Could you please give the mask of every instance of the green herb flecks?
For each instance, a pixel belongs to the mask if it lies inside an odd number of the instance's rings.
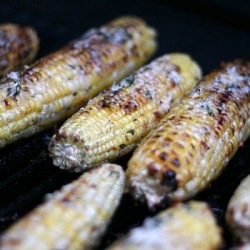
[[[125,79],[126,83],[127,81],[128,86],[129,86],[133,85],[135,79],[133,75],[130,76]]]
[[[126,132],[132,135],[136,134],[134,133],[136,132],[132,129],[131,129]]]
[[[151,100],[152,99],[152,95],[150,91],[148,90],[146,90],[145,95],[147,98]]]
[[[206,109],[210,116],[214,116],[214,114],[210,107],[207,105],[206,104]]]

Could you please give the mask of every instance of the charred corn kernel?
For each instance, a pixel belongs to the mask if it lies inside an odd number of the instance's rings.
[[[72,183],[64,186],[61,190],[49,196],[48,200],[18,222],[12,226],[4,233],[0,239],[0,249],[3,250],[32,250],[36,249],[43,250],[57,249],[64,250],[82,250],[89,249],[98,243],[98,241],[105,230],[118,204],[124,188],[124,173],[120,166],[106,163],[88,172]]]
[[[129,152],[135,148],[139,140],[149,132],[155,125],[169,110],[172,102],[184,95],[184,93],[191,89],[200,77],[201,73],[199,66],[186,54],[175,54],[166,55],[161,57],[119,82],[114,84],[108,91],[105,91],[93,99],[89,101],[86,107],[81,109],[62,126],[58,132],[52,139],[49,148],[54,165],[67,170],[78,172],[103,162],[112,161]]]
[[[233,233],[241,242],[246,243],[250,243],[250,176],[249,174],[242,182],[236,190],[233,195],[228,205],[226,216],[227,222]]]
[[[123,77],[142,64],[152,55],[156,47],[155,34],[154,30],[148,27],[141,19],[130,17],[125,17],[116,20],[98,29],[91,30],[78,40],[74,41],[64,48],[40,60],[34,64],[28,69],[19,74],[12,73],[0,87],[0,148],[18,139],[27,137],[44,129],[51,125],[57,121],[70,115],[79,109],[87,99],[92,97],[102,90]]]
[[[217,178],[228,162],[233,156],[239,146],[246,140],[250,133],[250,63],[246,62],[237,61],[235,62],[222,65],[220,69],[211,73],[207,76],[187,95],[176,105],[170,111],[137,149],[128,164],[128,168],[126,173],[127,185],[127,190],[131,192],[135,198],[147,202],[150,207],[154,207],[162,202],[177,201],[183,200],[193,196],[205,188],[213,180]]]
[[[219,249],[222,243],[221,230],[217,225],[214,217],[210,209],[205,203],[192,201],[186,204],[179,204],[166,210],[161,212],[154,217],[146,219],[142,227],[133,229],[124,239],[119,240],[109,247],[108,250],[160,250],[174,250],[179,249],[192,250],[196,249],[203,250],[212,250]]]
[[[35,56],[38,50],[39,44],[39,40],[35,31],[35,30],[29,27],[22,27],[18,25],[14,24],[5,24],[0,26],[0,42],[1,40],[0,49],[0,77],[4,76],[7,73],[11,71],[22,67],[26,64],[31,62]]]

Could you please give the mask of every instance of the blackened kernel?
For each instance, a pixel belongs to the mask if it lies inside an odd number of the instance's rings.
[[[121,144],[119,145],[120,149],[122,149],[126,147],[126,144]]]
[[[156,111],[152,113],[154,114],[154,115],[158,120],[162,118],[162,114],[158,111]]]
[[[131,107],[129,105],[125,105],[124,107],[126,114],[129,114],[131,111]]]
[[[81,138],[79,137],[81,136],[78,135],[74,136],[74,140],[75,142],[79,142]]]
[[[9,103],[7,99],[4,99],[4,102],[6,106],[9,106]]]
[[[218,124],[221,125],[223,125],[224,121],[225,123],[225,118],[224,117],[220,117],[218,120]]]
[[[221,98],[219,99],[220,103],[226,103],[226,100],[223,98]]]
[[[169,170],[164,173],[163,174],[162,176],[161,185],[168,186],[172,188],[172,191],[176,190],[177,188],[176,173],[174,171],[170,170]]]
[[[173,162],[171,163],[177,167],[180,167],[181,163],[180,163],[179,159],[175,158],[170,162]]]
[[[164,152],[162,152],[161,154],[160,152],[159,158],[164,161],[168,159],[168,154]]]
[[[100,102],[100,107],[103,108],[110,107],[109,103],[105,102]]]
[[[135,130],[131,129],[126,132],[132,135],[136,134],[135,133]]]

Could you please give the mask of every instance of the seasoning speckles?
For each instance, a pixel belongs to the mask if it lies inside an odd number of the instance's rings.
[[[0,93],[0,110],[4,110],[1,121],[0,128],[1,139],[0,142],[0,148],[17,140],[28,137],[45,129],[51,126],[57,122],[70,116],[74,113],[91,98],[99,93],[102,89],[107,88],[115,81],[117,81],[129,74],[148,60],[155,50],[156,46],[155,34],[152,28],[148,27],[144,21],[135,17],[121,17],[97,29],[93,32],[72,42],[56,52],[41,59],[29,67],[25,68],[20,74],[15,72],[10,73],[4,80]],[[136,45],[138,52],[137,56],[133,52],[133,46]],[[10,105],[6,105],[3,99],[7,99]],[[128,59],[125,63],[123,59],[124,55]],[[26,49],[24,55],[28,53]]]
[[[169,110],[171,106],[171,100],[182,96],[195,83],[193,80],[200,72],[197,65],[187,56],[182,54],[171,54],[167,56],[165,55],[155,60],[148,65],[143,67],[129,76],[119,82],[114,83],[111,87],[94,98],[84,108],[89,111],[88,115],[81,112],[77,113],[63,125],[61,129],[67,133],[67,140],[57,141],[52,150],[61,152],[53,154],[57,160],[56,164],[61,167],[70,168],[73,164],[75,158],[78,163],[76,169],[79,171],[92,167],[99,163],[116,160],[120,157],[132,151],[137,145]],[[186,71],[182,70],[186,75],[192,72],[197,72],[190,77],[187,85],[185,81],[173,87],[170,80],[166,77],[166,73],[177,69],[176,64],[179,63],[182,68],[183,62],[188,64]],[[67,144],[71,144],[76,146],[76,154],[72,157],[68,157],[63,152]],[[81,138],[83,138],[83,144],[76,144],[72,139],[76,129]],[[90,150],[81,152],[87,142],[89,142]],[[162,161],[167,160],[167,155],[161,154]],[[149,167],[149,171],[153,174],[154,170]],[[178,63],[174,63],[175,59]]]
[[[171,110],[159,123],[156,127],[142,143],[137,148],[129,162],[127,172],[127,178],[128,188],[135,198],[139,200],[145,200],[150,208],[162,205],[166,199],[173,202],[189,199],[207,187],[221,173],[240,145],[243,142],[250,136],[250,123],[248,122],[250,118],[250,62],[235,61],[235,62],[226,64],[205,77],[199,82],[197,86],[178,103]],[[149,164],[152,166],[157,166],[157,174],[151,174],[155,171],[149,171]],[[163,151],[168,157],[162,155]],[[130,189],[130,184],[135,187]],[[143,171],[146,165],[147,171]]]

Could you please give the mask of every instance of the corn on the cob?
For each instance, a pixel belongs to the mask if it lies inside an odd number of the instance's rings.
[[[203,250],[208,250],[219,249],[222,243],[221,230],[217,225],[214,217],[210,209],[205,203],[192,201],[186,204],[179,204],[166,210],[161,212],[157,216],[145,220],[143,226],[132,230],[127,237],[116,242],[106,250],[137,250],[141,249],[146,250],[174,250],[179,249],[192,250],[196,249]]]
[[[88,249],[97,243],[100,237],[105,230],[118,204],[124,188],[124,173],[120,166],[106,163],[88,172],[72,183],[64,186],[61,190],[49,196],[47,201],[43,204],[39,206],[33,211],[11,227],[4,233],[0,239],[0,250],[7,250],[17,249],[21,250],[32,250],[36,249],[43,250],[57,249],[64,250],[75,250],[79,249],[83,250]]]
[[[249,176],[245,178],[236,190],[233,195],[229,203],[227,210],[226,218],[229,226],[234,234],[241,242],[245,243],[250,242],[250,174]]]
[[[12,24],[5,24],[0,26],[0,77],[4,76],[7,73],[11,71],[19,68],[32,61],[36,54],[38,50],[39,44],[39,40],[36,33],[34,29],[27,27],[22,27],[18,25]]]
[[[55,165],[67,170],[78,172],[103,162],[112,161],[134,149],[139,140],[149,132],[155,125],[169,110],[172,102],[184,95],[184,93],[191,89],[200,77],[201,72],[198,66],[189,56],[182,54],[169,54],[161,57],[131,75],[120,82],[113,85],[109,90],[102,93],[95,98],[89,101],[86,107],[81,109],[66,122],[52,139],[49,149]]]
[[[27,137],[49,126],[55,122],[70,115],[80,108],[86,100],[92,97],[115,81],[120,79],[145,62],[151,56],[154,51],[156,46],[154,30],[145,25],[141,19],[129,17],[125,17],[116,20],[100,28],[86,33],[81,39],[74,41],[64,48],[38,61],[29,68],[20,74],[12,74],[5,84],[0,85],[0,148],[20,138]]]
[[[146,200],[149,206],[152,207],[163,202],[184,200],[193,196],[206,187],[213,180],[218,177],[221,172],[241,144],[250,135],[250,63],[246,62],[237,61],[222,65],[220,69],[211,73],[207,76],[167,114],[152,133],[143,141],[129,161],[126,175],[128,191],[132,193],[135,198],[143,201]]]

